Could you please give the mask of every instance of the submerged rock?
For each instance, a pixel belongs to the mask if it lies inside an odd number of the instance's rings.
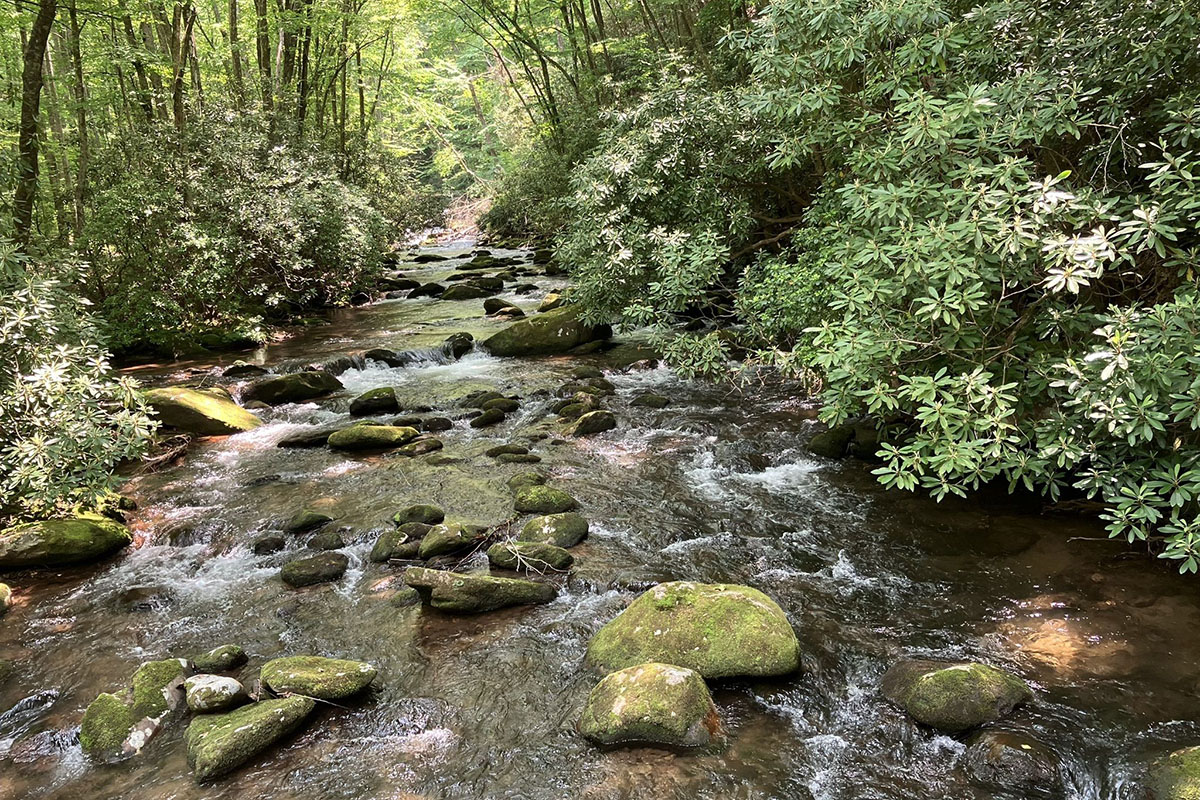
[[[488,548],[487,555],[490,563],[496,567],[513,570],[523,569],[537,571],[555,570],[564,571],[570,568],[574,561],[573,556],[563,548],[542,542],[515,541],[498,543]]]
[[[566,352],[579,345],[599,339],[608,339],[611,335],[611,328],[606,325],[590,325],[582,322],[577,311],[573,309],[559,309],[521,320],[498,332],[482,342],[484,349],[496,356],[520,356],[553,354]]]
[[[410,567],[405,572],[404,579],[406,584],[414,588],[420,593],[423,603],[440,610],[464,613],[479,613],[517,605],[549,603],[558,594],[553,586],[526,580],[496,577],[484,575],[449,572],[419,567]]]
[[[330,373],[323,371],[303,371],[266,379],[251,384],[243,393],[243,400],[255,400],[274,405],[304,401],[327,395],[344,388],[341,382]]]
[[[33,522],[14,526],[0,532],[0,569],[55,566],[95,561],[132,543],[132,534],[124,525],[97,514],[85,514],[74,518]]]
[[[716,708],[702,676],[693,670],[663,663],[646,663],[614,672],[606,676],[590,693],[579,724],[580,734],[601,744],[628,742],[645,742],[681,746],[701,746],[709,744],[720,729]]]
[[[415,428],[360,423],[337,431],[329,436],[328,444],[331,448],[354,451],[391,449],[402,446],[418,436],[419,432]]]
[[[1148,786],[1151,800],[1195,800],[1200,797],[1200,745],[1177,750],[1152,765],[1149,774]]]
[[[436,525],[442,523],[445,519],[445,511],[438,506],[430,504],[417,504],[408,507],[396,513],[392,519],[393,523],[399,526],[414,522],[429,525]]]
[[[297,694],[321,700],[334,701],[349,697],[365,689],[377,677],[377,669],[370,664],[363,662],[314,656],[294,656],[269,660],[262,668],[260,675],[263,685],[275,694]]]
[[[187,758],[197,781],[208,781],[230,772],[297,728],[315,707],[315,701],[307,697],[294,696],[285,698],[261,701],[223,714],[202,715],[193,719],[186,732]]]
[[[971,739],[965,755],[964,765],[968,774],[976,784],[1000,796],[1032,800],[1036,798],[1056,799],[1063,797],[1063,786],[1057,759],[1051,751],[1039,742],[1023,734],[1001,731],[983,731]]]
[[[514,495],[524,489],[545,484],[547,480],[546,476],[536,472],[526,472],[516,474],[508,479],[507,485],[509,489]]]
[[[240,646],[232,644],[225,644],[217,647],[204,654],[198,655],[192,658],[192,664],[198,672],[207,673],[227,672],[244,665],[248,660],[248,656]]]
[[[629,607],[601,629],[588,644],[586,663],[606,673],[647,662],[661,662],[694,669],[706,678],[785,675],[799,669],[799,641],[781,608],[762,592],[747,586],[670,581],[659,585],[639,596]]]
[[[596,410],[582,415],[571,429],[571,435],[577,437],[584,437],[593,435],[613,429],[617,426],[616,419],[612,412],[605,410]]]
[[[567,512],[568,513],[551,514],[534,518],[523,527],[518,537],[518,541],[536,543],[547,543],[560,548],[569,548],[578,544],[588,535],[589,525],[586,519],[577,513]]]
[[[520,454],[522,455],[530,453],[528,447],[512,443],[507,443],[490,448],[485,451],[485,455],[489,457],[496,458],[502,455],[511,454]]]
[[[241,407],[229,399],[209,393],[183,387],[166,387],[147,391],[144,395],[146,401],[164,425],[186,432],[204,436],[227,435],[251,430],[260,426],[262,422],[257,416]]]
[[[421,541],[419,552],[421,558],[426,559],[441,555],[447,555],[462,552],[473,547],[480,541],[482,534],[486,529],[476,526],[470,526],[454,523],[436,525],[430,529]]]
[[[578,507],[578,502],[570,495],[563,490],[542,485],[535,485],[522,488],[517,491],[514,502],[514,506],[517,511],[523,513],[554,514],[573,510]]]
[[[448,288],[441,296],[441,299],[447,301],[455,301],[479,299],[490,296],[493,292],[479,286],[465,283]]]
[[[330,435],[339,429],[334,427],[322,427],[308,430],[304,430],[290,434],[277,442],[276,447],[297,449],[321,447],[326,445]]]
[[[886,699],[903,709],[918,722],[941,731],[955,732],[969,729],[1004,717],[1017,707],[1032,699],[1032,692],[1026,683],[1014,675],[984,664],[972,662],[945,662],[913,659],[899,662],[887,670],[882,681],[882,693]]]
[[[280,573],[283,581],[290,586],[297,588],[338,580],[348,568],[349,561],[346,555],[332,550],[311,556],[298,558],[285,564]]]
[[[400,407],[393,387],[380,387],[363,393],[350,402],[349,412],[353,416],[366,416],[374,414],[395,413]]]
[[[304,509],[288,520],[282,528],[285,533],[295,534],[308,532],[331,522],[333,518],[325,514],[308,509]]]
[[[207,674],[193,676],[186,679],[184,686],[188,708],[195,713],[213,713],[227,710],[246,703],[249,699],[243,685],[234,678]]]
[[[661,409],[666,407],[670,402],[669,397],[654,393],[646,392],[633,399],[630,406],[639,407],[646,407],[656,409]]]

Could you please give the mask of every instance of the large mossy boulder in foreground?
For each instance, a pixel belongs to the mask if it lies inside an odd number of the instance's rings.
[[[1014,675],[984,664],[971,662],[947,662],[913,659],[899,662],[887,670],[882,681],[883,696],[904,710],[918,722],[941,731],[952,732],[967,730],[1004,717],[1018,706],[1032,699],[1032,692],[1026,683]]]
[[[330,448],[352,451],[381,450],[396,448],[405,445],[420,434],[414,427],[396,426],[359,423],[337,431],[329,436],[327,442]]]
[[[195,717],[186,731],[187,759],[197,781],[208,781],[230,772],[249,760],[297,728],[315,707],[315,701],[307,697],[292,696],[285,698],[261,701],[224,714],[208,714]]]
[[[704,679],[693,670],[663,663],[647,663],[610,673],[592,690],[581,716],[579,731],[582,735],[601,744],[628,742],[645,742],[681,746],[707,746],[719,730],[719,718]]]
[[[457,573],[418,567],[410,567],[405,571],[404,580],[407,585],[416,589],[424,603],[438,610],[463,613],[479,613],[517,605],[538,604],[548,603],[556,597],[557,591],[551,585],[530,581],[475,574]]]
[[[494,356],[525,356],[563,353],[585,343],[611,338],[612,332],[608,325],[589,325],[582,322],[576,308],[562,308],[516,322],[481,342],[483,348]]]
[[[593,667],[606,673],[649,662],[660,662],[693,669],[705,678],[784,675],[799,669],[799,642],[781,607],[763,593],[747,586],[669,581],[644,592],[628,608],[601,629],[588,644],[586,660]]]
[[[263,402],[272,405],[300,402],[324,396],[344,388],[342,383],[333,375],[322,370],[312,370],[282,375],[258,381],[246,388],[243,393],[243,400]]]
[[[132,533],[123,525],[100,515],[86,514],[75,518],[34,522],[14,526],[0,532],[0,569],[56,566],[95,561],[127,546],[132,542]]]
[[[228,399],[215,394],[182,387],[168,387],[148,390],[143,397],[164,425],[186,432],[204,436],[228,435],[251,430],[260,426],[262,422],[257,416]]]
[[[1194,746],[1176,751],[1152,765],[1149,773],[1148,786],[1150,800],[1197,800],[1200,796],[1200,746]]]
[[[376,677],[377,669],[370,664],[363,662],[314,656],[295,656],[269,660],[262,668],[260,675],[263,684],[272,692],[278,694],[297,694],[321,700],[332,701],[349,697],[365,689]]]

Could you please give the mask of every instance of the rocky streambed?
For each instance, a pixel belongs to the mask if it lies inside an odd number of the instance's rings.
[[[815,456],[807,446],[817,429],[788,386],[768,381],[740,390],[682,382],[657,365],[639,337],[583,324],[560,298],[565,284],[541,252],[473,252],[465,245],[429,249],[400,262],[372,302],[247,357],[155,365],[139,370],[164,421],[194,438],[167,469],[133,476],[112,515],[0,534],[4,615],[0,620],[0,797],[533,798],[1188,798],[1198,791],[1197,645],[1187,632],[1200,613],[1196,583],[1164,571],[1082,519],[1049,516],[1004,495],[945,504],[879,490],[861,463]]]

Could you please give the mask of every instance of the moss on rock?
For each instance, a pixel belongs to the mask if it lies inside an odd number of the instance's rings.
[[[646,663],[614,672],[603,678],[590,694],[580,719],[579,732],[597,743],[646,742],[682,746],[701,746],[709,744],[720,728],[716,710],[703,678],[694,670],[663,663]]]
[[[240,646],[233,644],[225,644],[217,647],[203,654],[193,657],[192,662],[198,672],[207,673],[226,672],[237,668],[248,662],[248,656]]]
[[[523,489],[538,486],[545,485],[547,477],[537,472],[522,472],[514,475],[508,479],[507,485],[510,491],[515,495]]]
[[[571,308],[563,308],[542,313],[534,317],[521,320],[494,334],[482,342],[482,347],[495,356],[523,356],[552,354],[566,352],[579,345],[596,340],[609,338],[612,332],[608,325],[590,325],[581,321],[578,310]]]
[[[331,448],[346,450],[380,450],[400,447],[418,436],[419,432],[415,428],[361,423],[336,431],[329,436],[327,442]]]
[[[75,518],[40,521],[18,525],[0,532],[0,568],[16,568],[54,566],[95,561],[132,543],[132,533],[123,525],[100,515],[86,514]]]
[[[132,752],[125,742],[138,720],[127,701],[116,694],[102,693],[87,707],[82,720],[79,737],[82,749],[93,760],[104,762],[116,760]]]
[[[882,683],[882,693],[889,701],[902,708],[919,723],[947,732],[963,731],[1002,718],[1018,706],[1032,699],[1032,692],[1024,681],[1009,673],[984,664],[971,662],[959,663],[911,659],[898,662],[885,673]]]
[[[290,561],[283,566],[280,574],[283,581],[290,586],[298,588],[337,580],[344,574],[349,564],[348,556],[338,552],[328,551]]]
[[[135,672],[132,679],[132,710],[136,717],[158,718],[177,707],[184,698],[182,687],[188,671],[188,662],[183,659],[167,659],[143,663]]]
[[[738,585],[668,582],[642,593],[628,608],[601,629],[589,642],[586,659],[591,666],[606,673],[647,662],[662,662],[693,669],[706,678],[738,676],[767,676],[787,674],[799,668],[799,642],[783,611],[774,601],[756,589]]]
[[[332,521],[333,518],[328,515],[308,509],[304,509],[297,513],[286,522],[283,527],[284,532],[294,534],[302,533],[314,530]]]
[[[285,698],[261,701],[227,713],[197,716],[190,724],[185,735],[188,762],[197,781],[208,781],[228,773],[249,760],[298,727],[315,707],[315,701],[307,697],[293,696]]]
[[[250,385],[243,393],[243,400],[263,402],[272,405],[305,401],[327,395],[344,388],[341,382],[333,375],[322,370],[311,370],[283,375],[258,381]]]
[[[515,510],[522,513],[553,514],[571,511],[578,507],[578,502],[569,494],[563,490],[542,485],[521,487],[516,493],[514,503]]]
[[[585,518],[575,512],[567,512],[536,517],[525,524],[517,539],[522,542],[546,543],[561,548],[569,548],[578,544],[588,535],[589,525]]]
[[[1200,745],[1175,751],[1151,766],[1148,783],[1149,793],[1152,800],[1200,800]]]
[[[276,694],[298,694],[317,699],[331,701],[349,697],[365,689],[377,677],[377,670],[373,665],[363,662],[314,656],[294,656],[269,660],[262,668],[260,675],[263,685]]]
[[[241,407],[228,398],[211,393],[183,387],[166,387],[145,391],[144,398],[164,425],[186,432],[205,436],[214,435],[227,435],[250,430],[258,427],[263,423],[257,416]]]
[[[395,413],[400,407],[393,387],[380,387],[363,393],[352,400],[350,404],[349,411],[352,416],[365,416],[378,413]]]
[[[571,428],[570,434],[575,437],[586,437],[614,429],[617,425],[616,419],[612,412],[605,410],[597,410],[582,414]]]
[[[457,523],[447,523],[432,527],[421,541],[419,552],[421,558],[426,559],[441,555],[447,555],[464,551],[476,545],[485,529],[475,526],[470,526]]]
[[[516,541],[497,543],[488,549],[487,554],[490,564],[500,568],[514,570],[523,569],[537,571],[556,570],[561,571],[569,569],[574,561],[573,556],[563,548],[548,543]]]
[[[516,605],[549,603],[558,594],[551,585],[526,580],[503,578],[484,575],[449,572],[418,567],[409,567],[404,574],[405,583],[418,591],[423,602],[434,608],[446,611],[465,613],[479,613]]]
[[[435,505],[429,504],[417,504],[408,507],[396,513],[391,520],[398,526],[410,523],[421,523],[427,525],[438,525],[445,521],[445,513],[443,509]]]

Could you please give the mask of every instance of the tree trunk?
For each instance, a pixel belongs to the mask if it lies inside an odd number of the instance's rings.
[[[22,77],[21,114],[18,134],[17,183],[14,195],[13,208],[14,239],[23,250],[28,248],[34,208],[38,187],[39,109],[43,78],[43,68],[47,45],[57,8],[57,0],[40,0],[37,13],[24,50]]]
[[[77,15],[76,0],[69,0],[68,9],[70,35],[68,40],[70,57],[74,76],[74,99],[76,106],[76,120],[78,144],[78,154],[74,192],[74,223],[77,240],[82,236],[84,224],[84,205],[88,192],[89,146],[89,131],[87,117],[87,100],[80,49],[80,28]]]
[[[242,72],[238,26],[239,22],[239,15],[238,0],[229,0],[229,42],[231,54],[232,87],[233,91],[235,108],[240,111],[244,102],[244,89]]]
[[[255,0],[256,16],[256,52],[260,76],[263,110],[269,118],[273,112],[273,88],[271,78],[271,57],[269,35],[268,11],[267,0]]]

